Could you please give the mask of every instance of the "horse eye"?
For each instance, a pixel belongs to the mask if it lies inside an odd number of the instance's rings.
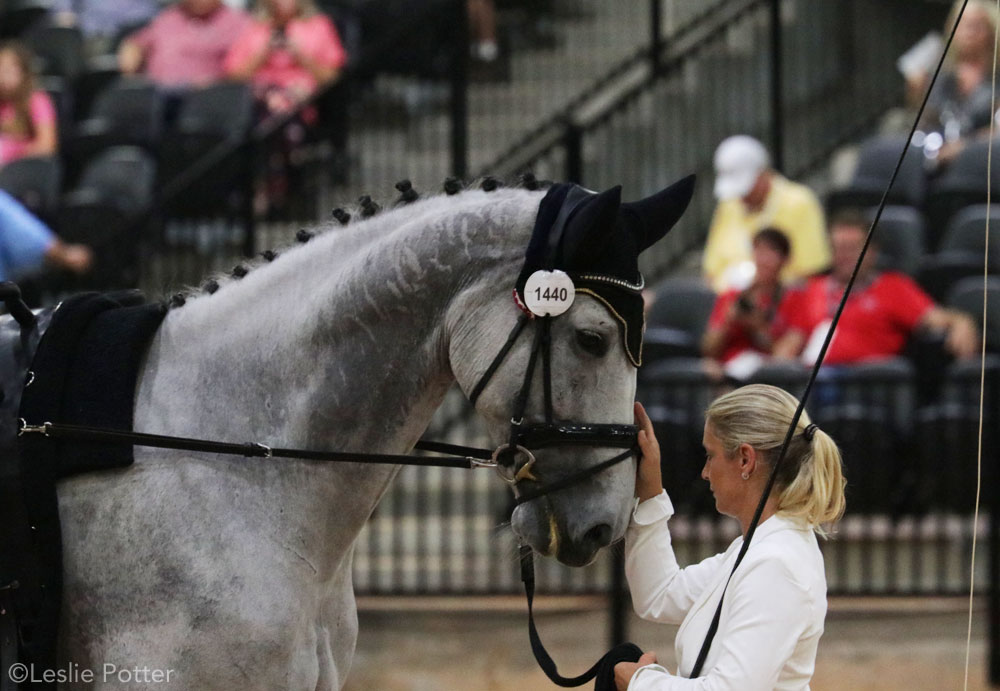
[[[608,345],[602,334],[593,331],[583,330],[577,330],[576,335],[577,341],[580,347],[586,352],[595,356],[600,357],[604,356],[608,350]]]

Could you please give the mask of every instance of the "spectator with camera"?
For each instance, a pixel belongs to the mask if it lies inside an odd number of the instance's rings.
[[[729,289],[718,296],[702,341],[702,353],[709,361],[709,367],[736,379],[744,379],[751,375],[772,353],[775,342],[783,336],[794,319],[795,294],[782,285],[781,274],[789,259],[790,243],[786,235],[775,228],[768,227],[755,234],[752,242],[755,273],[751,286],[743,290]]]

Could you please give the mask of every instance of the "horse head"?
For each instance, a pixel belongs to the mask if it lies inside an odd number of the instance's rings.
[[[541,201],[519,275],[492,282],[488,299],[465,316],[474,323],[454,330],[450,344],[450,360],[459,385],[469,394],[498,449],[497,461],[520,500],[510,523],[519,542],[569,565],[580,566],[593,561],[599,549],[621,539],[627,526],[634,496],[635,460],[626,447],[634,445],[633,407],[643,328],[642,277],[638,268],[638,255],[665,235],[683,213],[693,193],[693,175],[648,198],[632,203],[621,203],[619,186],[598,194],[573,185],[554,185]],[[559,316],[542,316],[546,311],[530,306],[539,295],[538,280],[548,289],[567,284],[575,299]],[[627,462],[608,464],[613,457],[627,458]]]

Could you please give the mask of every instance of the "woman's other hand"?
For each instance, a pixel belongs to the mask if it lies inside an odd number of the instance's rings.
[[[623,662],[616,664],[614,669],[615,675],[615,683],[617,691],[626,691],[632,678],[638,669],[645,666],[656,663],[656,658],[655,653],[647,652],[642,655],[637,663]]]
[[[634,408],[635,424],[639,427],[638,440],[641,456],[639,460],[636,482],[636,495],[640,501],[644,501],[660,494],[663,488],[662,483],[659,446],[650,419],[641,403],[635,401]]]

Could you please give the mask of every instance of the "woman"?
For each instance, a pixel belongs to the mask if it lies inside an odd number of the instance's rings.
[[[57,121],[56,112],[51,99],[45,91],[36,88],[35,78],[31,68],[32,58],[30,51],[21,43],[12,41],[0,43],[0,166],[23,157],[54,155],[57,148]]]
[[[821,526],[839,519],[844,509],[844,482],[839,451],[831,438],[802,415],[748,551],[725,590],[718,630],[698,679],[689,678],[744,538],[736,538],[725,552],[683,569],[677,565],[667,524],[674,510],[661,484],[659,450],[649,418],[639,403],[635,407],[642,455],[637,478],[638,504],[626,536],[626,571],[636,611],[645,620],[681,624],[674,643],[679,667],[676,677],[655,663],[655,656],[648,653],[636,663],[620,663],[614,668],[619,691],[663,691],[677,689],[807,690],[826,613],[826,586],[823,560],[815,534],[824,535]],[[797,405],[796,399],[780,388],[751,384],[717,398],[707,410],[703,441],[707,457],[701,476],[709,482],[719,512],[737,519],[745,536]]]
[[[294,108],[297,103],[310,95],[320,86],[336,79],[347,58],[334,25],[329,18],[316,10],[312,0],[259,0],[254,20],[235,41],[226,57],[225,68],[229,78],[251,82],[267,113],[285,112]]]
[[[1000,20],[1000,11],[993,0],[969,0],[958,27],[943,70],[930,95],[920,126],[925,133],[938,133],[939,137],[927,140],[940,148],[936,155],[938,164],[946,164],[963,149],[969,138],[987,133],[993,114],[991,99],[994,55],[994,40],[997,24]],[[906,76],[910,103],[920,104],[931,75],[929,70],[920,70]],[[945,25],[946,34],[950,34],[963,0],[959,0],[953,5]]]
[[[262,117],[290,112],[322,85],[336,81],[347,57],[331,19],[316,10],[312,0],[259,0],[254,21],[236,40],[226,57],[225,66],[227,75],[233,79],[251,82]],[[317,108],[309,107],[285,127],[280,138],[268,153],[263,180],[258,183],[254,201],[255,210],[259,214],[281,211],[286,206],[291,185],[287,176],[292,172],[293,151],[305,140],[306,128],[315,125],[318,119]]]

